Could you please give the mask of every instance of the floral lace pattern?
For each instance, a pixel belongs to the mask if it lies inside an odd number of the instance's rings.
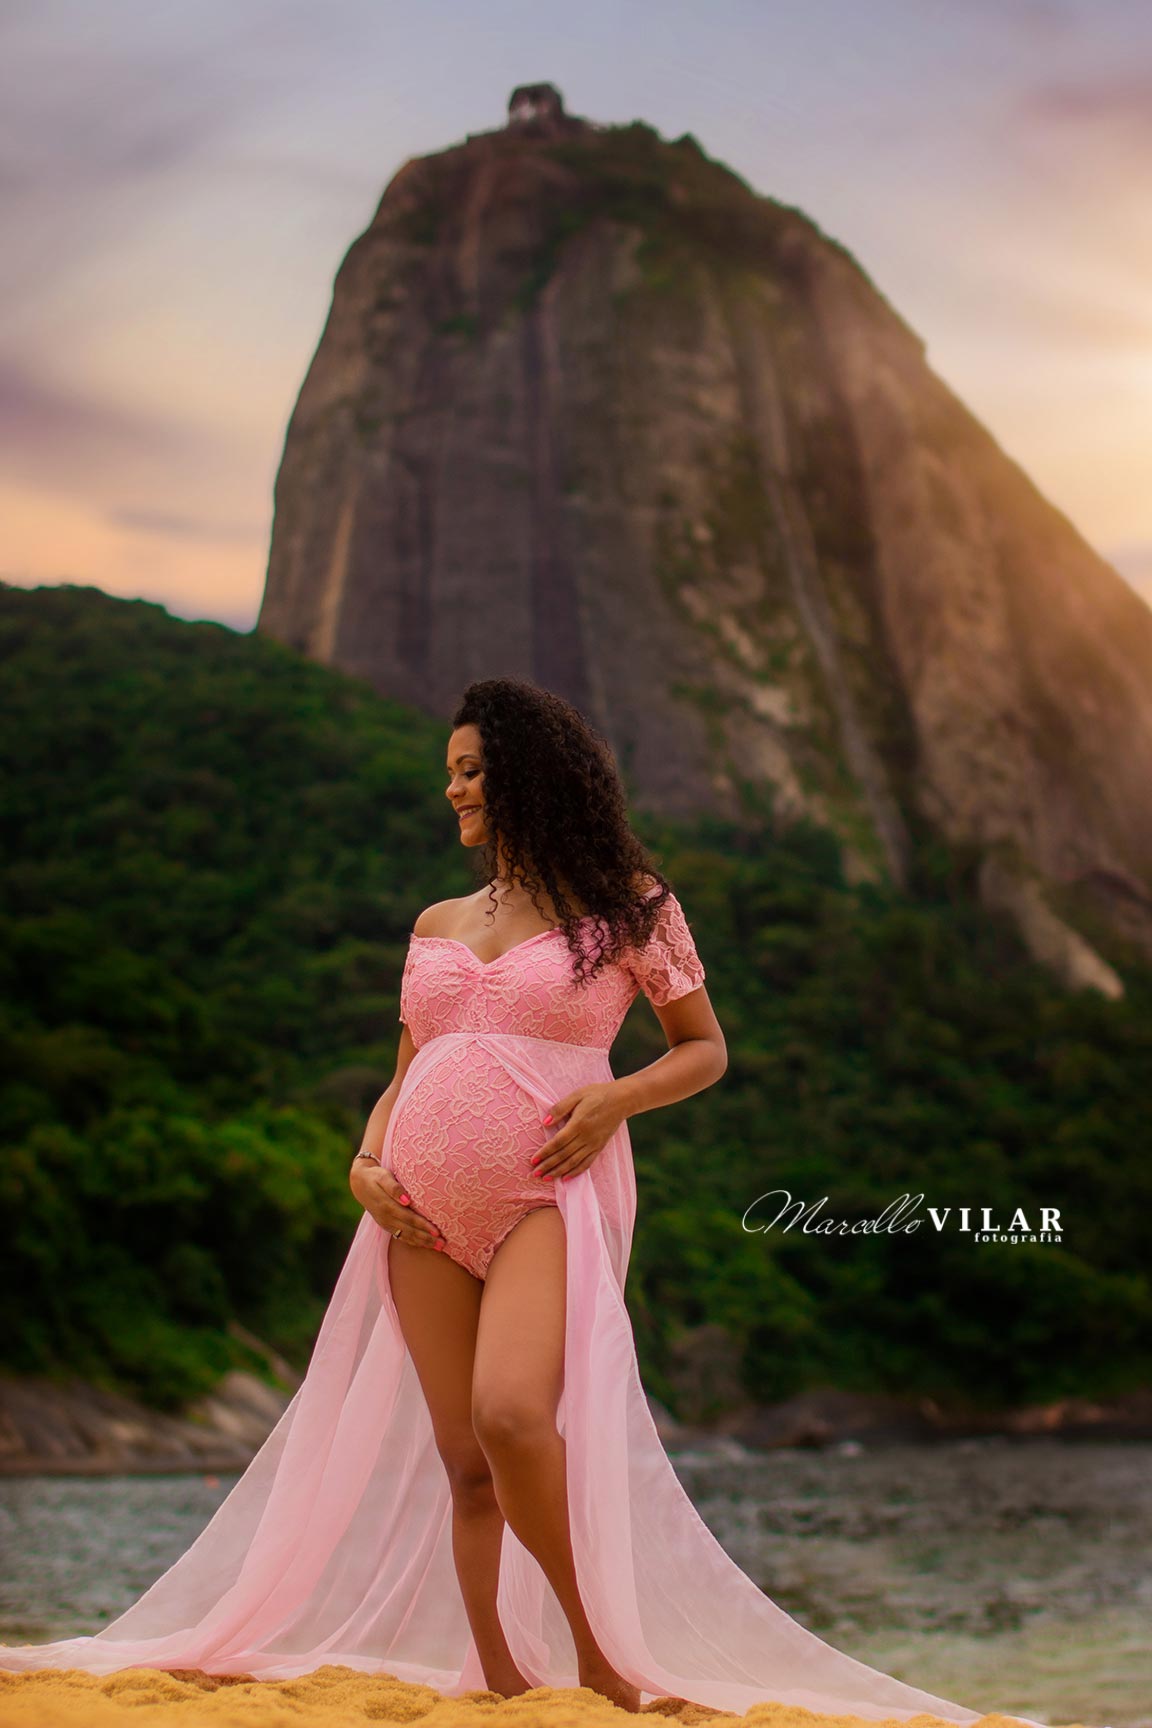
[[[586,984],[573,979],[571,951],[560,929],[539,932],[487,963],[456,938],[412,935],[401,987],[401,1012],[417,1050],[443,1032],[505,1033],[609,1050],[639,989],[660,1007],[702,985],[705,973],[679,901],[669,894],[647,946],[608,966]],[[529,1159],[549,1138],[538,1107],[478,1040],[463,1047],[451,1043],[403,1099],[393,1124],[389,1160],[393,1173],[403,1181],[416,1209],[441,1227],[449,1254],[482,1279],[500,1242],[527,1211],[554,1203],[550,1181],[536,1175]]]
[[[536,1174],[530,1158],[547,1140],[539,1107],[480,1043],[450,1050],[431,1066],[398,1106],[389,1156],[390,1170],[403,1182],[415,1208],[441,1228],[447,1252],[477,1278],[484,1279],[497,1246],[529,1210],[555,1204],[553,1182]]]
[[[652,936],[644,949],[634,952],[629,961],[627,973],[655,1006],[664,1006],[701,986],[705,978],[705,973],[683,910],[674,894],[670,893],[660,910]]]
[[[572,955],[560,929],[539,932],[490,962],[481,961],[470,947],[450,937],[412,935],[401,984],[400,1019],[408,1024],[416,1049],[441,1032],[469,1030],[507,1032],[609,1049],[638,990],[661,1007],[701,986],[706,976],[682,908],[674,894],[668,894],[648,944],[606,967],[587,984],[577,984],[572,975]]]

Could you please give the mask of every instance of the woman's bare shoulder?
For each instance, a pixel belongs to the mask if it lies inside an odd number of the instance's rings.
[[[423,910],[416,919],[413,926],[413,933],[418,936],[437,936],[450,935],[459,919],[460,910],[476,896],[463,896],[434,903]]]

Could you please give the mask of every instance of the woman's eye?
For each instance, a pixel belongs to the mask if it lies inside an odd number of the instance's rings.
[[[470,779],[474,778],[481,770],[472,770],[470,771],[465,771],[465,778]]]

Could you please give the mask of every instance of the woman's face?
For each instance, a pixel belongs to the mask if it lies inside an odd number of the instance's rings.
[[[447,772],[449,777],[446,794],[457,816],[462,844],[466,846],[482,845],[488,838],[484,815],[483,774],[481,763],[481,740],[478,728],[473,724],[454,729],[447,744]]]

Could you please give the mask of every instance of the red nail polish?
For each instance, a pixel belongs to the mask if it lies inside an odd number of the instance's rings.
[[[401,1203],[410,1204],[410,1196],[406,1194],[403,1194],[399,1196]]]
[[[544,1118],[544,1125],[550,1125],[553,1119],[551,1113]]]

